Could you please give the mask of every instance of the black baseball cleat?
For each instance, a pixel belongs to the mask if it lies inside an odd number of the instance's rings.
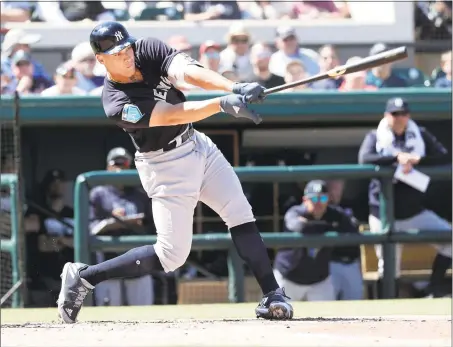
[[[288,301],[289,297],[286,296],[284,291],[282,288],[278,288],[278,289],[267,294],[263,296],[263,298],[259,304],[255,311],[257,318],[261,318],[273,320],[289,320],[293,318],[293,309],[292,305]]]
[[[75,323],[85,298],[90,291],[95,288],[86,281],[81,279],[79,272],[89,266],[81,263],[71,263],[67,262],[63,268],[61,276],[62,281],[61,288],[57,302],[59,316],[64,322],[70,324]]]

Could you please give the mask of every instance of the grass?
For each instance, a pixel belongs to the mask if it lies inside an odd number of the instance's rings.
[[[254,313],[255,303],[246,303],[242,304],[177,305],[159,306],[115,307],[83,307],[78,321],[145,321],[167,320],[196,319],[202,320],[219,319],[234,319],[255,318]],[[294,302],[295,318],[342,317],[382,316],[435,315],[452,315],[452,299],[400,299],[395,300],[340,301],[324,302]],[[1,320],[2,324],[44,323],[57,322],[57,313],[56,308],[50,308],[38,309],[29,308],[25,309],[1,309]]]

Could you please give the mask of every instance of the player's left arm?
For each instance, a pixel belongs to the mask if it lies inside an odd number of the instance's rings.
[[[199,63],[185,54],[183,53],[178,53],[173,58],[168,68],[168,75],[171,80],[178,82],[184,82],[206,90],[223,91],[243,95],[245,96],[247,102],[256,102],[264,100],[264,90],[266,89],[257,83],[240,83],[234,82],[224,77],[218,73],[209,69],[205,68]]]
[[[420,128],[421,134],[423,139],[425,143],[425,149],[426,155],[420,158],[418,164],[421,165],[441,165],[450,163],[452,157],[448,153],[447,149],[438,141],[436,137],[432,134],[425,128]]]

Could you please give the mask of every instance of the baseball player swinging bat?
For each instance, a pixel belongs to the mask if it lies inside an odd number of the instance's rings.
[[[267,95],[282,91],[291,88],[329,78],[336,78],[346,74],[348,74],[364,70],[389,63],[404,59],[408,56],[406,47],[403,46],[364,58],[357,62],[350,64],[342,65],[328,71],[294,82],[271,88],[265,90],[263,94]]]

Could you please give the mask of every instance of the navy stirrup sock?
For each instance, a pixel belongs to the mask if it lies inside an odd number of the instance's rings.
[[[119,256],[96,265],[89,266],[85,269],[80,271],[80,277],[94,286],[104,281],[116,278],[139,277],[147,274],[151,274],[154,271],[162,269],[160,262],[155,252],[153,245],[148,245],[129,250],[129,251]]]
[[[255,222],[250,222],[231,228],[230,231],[233,242],[239,255],[251,269],[264,294],[266,294],[279,288],[279,286],[275,278],[267,250],[256,225]]]

